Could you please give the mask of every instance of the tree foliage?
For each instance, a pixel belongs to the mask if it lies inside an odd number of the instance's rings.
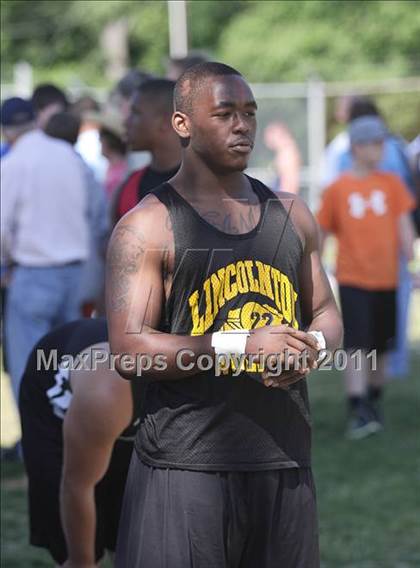
[[[255,2],[245,11],[232,20],[221,36],[218,47],[219,55],[246,72],[247,76],[254,81],[301,81],[312,75],[316,74],[327,80],[347,80],[385,76],[403,76],[420,73],[420,51],[418,39],[420,35],[420,3],[412,1],[330,1],[310,0],[296,2],[292,1],[276,2],[271,1]]]
[[[202,50],[237,67],[252,81],[302,81],[315,74],[327,80],[347,80],[419,74],[420,70],[420,4],[418,0],[381,1],[335,0],[305,0],[297,1],[193,0],[188,3],[189,40],[191,48]],[[129,27],[129,42],[130,64],[160,73],[168,50],[168,28],[167,3],[162,1],[102,0],[3,0],[1,13],[3,70],[7,72],[16,61],[28,60],[36,70],[65,66],[78,69],[83,79],[98,82],[103,75],[104,62],[99,40],[101,31],[109,21],[126,17]]]
[[[62,0],[58,1],[44,0],[2,0],[1,29],[2,33],[1,54],[4,67],[3,71],[9,71],[13,64],[22,60],[28,61],[36,70],[48,68],[68,66],[73,69],[78,67],[82,80],[93,82],[100,82],[104,69],[104,59],[100,44],[100,35],[107,23],[124,17],[128,21],[130,65],[140,66],[156,72],[162,71],[164,57],[168,51],[168,23],[166,2],[122,0]]]

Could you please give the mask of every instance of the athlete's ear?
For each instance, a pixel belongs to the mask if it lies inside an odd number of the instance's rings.
[[[190,139],[190,123],[189,119],[187,115],[179,111],[175,111],[172,117],[172,125],[176,133],[183,139]]]

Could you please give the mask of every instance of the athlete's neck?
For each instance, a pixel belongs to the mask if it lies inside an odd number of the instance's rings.
[[[229,172],[223,173],[217,173],[212,170],[203,162],[188,158],[184,155],[180,169],[173,179],[173,183],[174,187],[183,193],[193,195],[199,193],[201,198],[216,196],[222,197],[227,196],[232,199],[249,198],[253,193],[248,180],[242,171]]]
[[[150,166],[154,171],[161,172],[166,172],[175,169],[181,163],[181,148],[177,139],[174,144],[171,140],[168,144],[164,144],[152,150],[152,158]]]

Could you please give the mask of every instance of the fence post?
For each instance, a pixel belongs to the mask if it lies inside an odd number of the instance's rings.
[[[108,79],[112,81],[117,81],[127,72],[128,60],[128,38],[129,30],[127,17],[112,21],[105,25],[100,36],[100,43],[106,62],[105,72]]]
[[[33,89],[33,75],[32,66],[27,62],[22,61],[14,65],[13,70],[13,76],[14,90],[15,96],[19,96],[23,98],[27,98],[31,96]]]
[[[326,106],[325,83],[316,78],[311,78],[307,84],[307,115],[309,178],[309,192],[308,199],[311,210],[316,209],[321,186],[321,171],[326,140]]]
[[[170,56],[176,58],[181,58],[187,56],[188,52],[188,39],[186,3],[185,0],[168,0],[168,12]]]

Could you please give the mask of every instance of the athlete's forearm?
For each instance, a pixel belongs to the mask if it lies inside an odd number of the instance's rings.
[[[61,495],[60,493],[62,523],[66,541],[69,561],[78,564],[84,564],[89,565],[95,563],[95,542],[96,520],[96,513],[94,493],[94,486],[90,485],[84,486],[77,485],[70,479],[64,478],[61,485]]]
[[[111,339],[110,344],[112,353],[117,356],[116,361],[116,369],[124,378],[131,379],[139,376],[156,380],[177,380],[198,374],[200,370],[197,365],[197,360],[199,356],[204,354],[213,357],[215,352],[211,346],[211,334],[198,336],[176,335],[158,332],[150,328],[138,334],[124,334],[113,341],[111,329]]]
[[[186,336],[158,333],[149,329],[137,335],[127,334],[124,339],[120,337],[115,342],[114,350],[111,336],[111,350],[117,357],[115,362],[117,371],[126,378],[131,379],[138,376],[147,377],[157,380],[173,380],[182,379],[199,373],[225,362],[218,358],[212,345],[212,333],[196,336]],[[240,343],[233,352],[257,356],[262,352],[282,355],[288,348],[300,351],[306,348],[312,349],[315,358],[315,340],[303,332],[295,330],[285,325],[278,326],[266,326],[249,332],[250,337],[246,339],[245,346],[242,342],[243,338],[237,338]],[[226,348],[234,348],[235,340],[230,336],[230,341],[226,338]],[[130,368],[126,365],[127,360]]]
[[[341,346],[343,337],[343,329],[342,320],[339,312],[335,305],[332,305],[315,315],[307,331],[321,331],[325,337],[327,349],[332,351],[339,348]]]

